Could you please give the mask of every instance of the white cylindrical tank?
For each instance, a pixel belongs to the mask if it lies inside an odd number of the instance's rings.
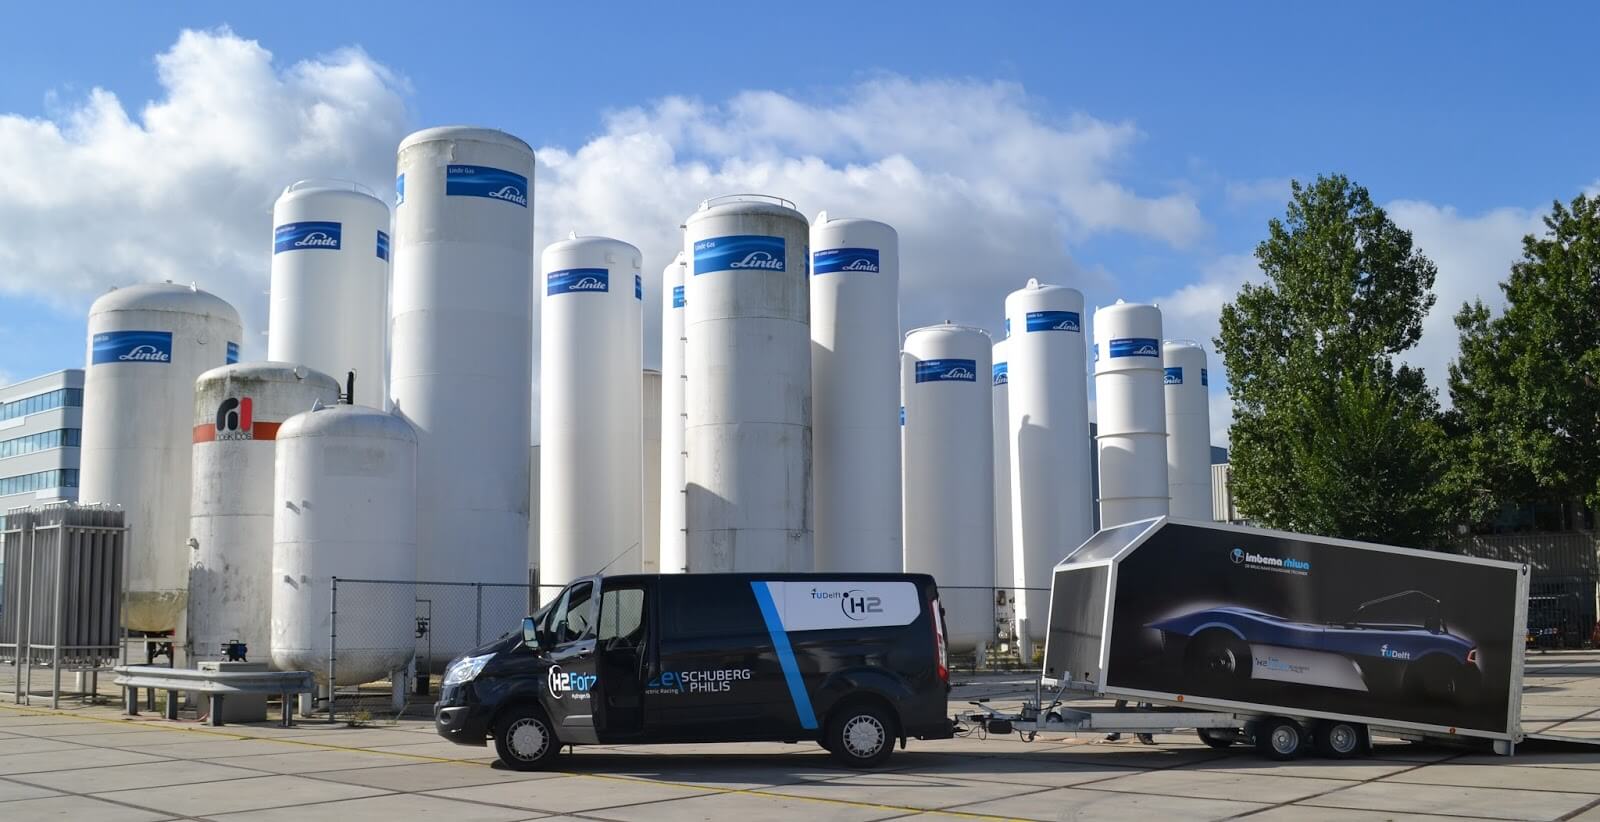
[[[659,573],[661,509],[661,453],[662,373],[653,369],[644,369],[643,374],[642,394],[643,416],[643,537],[642,570],[647,573]]]
[[[992,399],[994,517],[994,550],[997,617],[997,625],[1013,616],[1016,597],[1013,564],[1013,543],[1011,517],[1009,413],[1009,338],[993,342],[991,371]]]
[[[664,573],[684,573],[687,564],[685,474],[686,466],[684,456],[685,426],[684,332],[686,255],[682,252],[663,270],[661,340],[662,379],[660,448],[661,452],[659,545],[658,570]]]
[[[811,227],[812,272],[810,290],[816,570],[831,572],[892,572],[900,567],[903,555],[900,515],[899,392],[898,237],[892,226],[866,219],[831,219],[823,211]]]
[[[1012,492],[1010,512],[1013,550],[1013,584],[1018,587],[1018,623],[1029,650],[1045,639],[1053,566],[1094,532],[1086,392],[1085,347],[1082,330],[1083,295],[1077,290],[1031,280],[1022,288],[1009,294],[1005,301],[1006,319],[1013,335],[1009,338],[1009,410],[1008,435]]]
[[[988,548],[994,543],[993,476],[992,381],[981,376],[992,372],[991,337],[983,330],[948,323],[913,330],[906,336],[901,375],[905,408],[903,459],[905,571],[931,573],[938,583],[951,648],[958,651],[979,650],[992,639],[994,626],[994,559]]]
[[[1096,403],[1101,525],[1102,529],[1169,513],[1166,429],[1161,346],[1162,328],[1160,311],[1156,306],[1119,301],[1114,305],[1096,310],[1094,317]]]
[[[412,428],[396,415],[360,406],[335,405],[297,414],[279,428],[273,490],[273,543],[271,557],[271,659],[280,670],[310,670],[326,684],[330,652],[331,586],[333,578],[393,581],[382,584],[352,583],[340,587],[334,680],[340,685],[362,684],[405,667],[415,652],[415,588],[411,583],[416,563],[417,440]]]
[[[525,577],[530,495],[529,465],[520,445],[531,432],[533,269],[531,187],[535,155],[525,143],[510,135],[490,129],[449,127],[420,130],[399,144],[392,300],[391,396],[400,413],[416,429],[418,462],[418,581],[520,583]],[[447,659],[478,644],[472,620],[436,620],[432,633],[434,660]],[[503,619],[497,607],[489,618]]]
[[[737,195],[707,200],[686,222],[686,240],[693,252],[686,278],[686,481],[688,570],[695,572],[738,571],[813,571],[811,396],[808,267],[809,225],[789,202],[758,195]]]
[[[600,573],[638,573],[642,566],[642,304],[638,289],[641,254],[633,245],[603,237],[576,237],[549,245],[542,254],[540,469],[540,584],[561,585],[580,577]]]
[[[344,381],[348,371],[356,371],[354,403],[382,409],[388,406],[386,358],[389,322],[388,303],[390,244],[390,215],[388,206],[359,184],[339,181],[307,180],[288,186],[275,202],[267,360],[301,364]]]
[[[244,642],[251,660],[269,660],[273,530],[273,483],[276,440],[282,422],[319,404],[337,404],[341,386],[333,377],[298,365],[276,362],[231,364],[205,372],[196,382],[193,415],[193,475],[190,511],[190,554],[187,619],[191,659],[224,659],[224,643]]]
[[[1170,512],[1174,517],[1205,522],[1212,518],[1209,400],[1205,350],[1197,342],[1189,340],[1168,340],[1163,344],[1164,392],[1167,439],[1168,486],[1171,499]]]
[[[184,613],[189,565],[189,521],[195,381],[202,373],[235,360],[242,333],[238,312],[222,299],[193,287],[169,284],[141,284],[115,290],[95,300],[88,317],[88,346],[82,422],[79,499],[85,502],[117,504],[125,508],[128,541],[124,625],[133,631],[161,633],[178,630]]]

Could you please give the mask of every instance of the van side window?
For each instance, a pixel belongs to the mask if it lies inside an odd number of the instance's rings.
[[[570,587],[550,615],[550,631],[557,645],[582,639],[590,635],[592,631],[591,619],[593,583],[586,581]]]
[[[685,638],[729,635],[766,630],[748,582],[684,578],[667,580],[674,588],[674,594],[662,598],[664,626],[671,636]]]
[[[644,639],[644,609],[645,593],[643,589],[629,588],[609,590],[603,588],[598,638],[602,642],[619,638],[630,644],[637,644]]]

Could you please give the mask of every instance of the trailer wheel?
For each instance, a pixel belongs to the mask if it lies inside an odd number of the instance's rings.
[[[1206,745],[1211,748],[1220,750],[1230,748],[1236,741],[1235,737],[1231,731],[1220,731],[1216,729],[1198,729],[1197,733],[1201,741]]]
[[[1360,755],[1366,750],[1366,730],[1364,726],[1355,723],[1332,721],[1320,723],[1315,730],[1315,747],[1320,755],[1335,759],[1345,759]]]
[[[1266,757],[1278,761],[1286,761],[1294,759],[1300,755],[1306,741],[1306,736],[1300,725],[1292,720],[1281,718],[1268,718],[1257,723],[1254,729],[1254,738],[1257,752]]]

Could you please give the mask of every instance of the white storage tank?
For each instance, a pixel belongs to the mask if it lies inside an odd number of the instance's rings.
[[[225,659],[224,644],[244,642],[250,660],[268,660],[272,582],[274,456],[281,423],[316,406],[337,404],[341,386],[331,376],[291,363],[258,362],[228,365],[205,372],[196,382],[193,415],[193,477],[190,510],[190,554],[187,619],[192,660]]]
[[[898,236],[890,225],[867,219],[832,219],[823,211],[811,227],[812,275],[810,279],[812,386],[816,570],[831,572],[892,572],[900,567],[903,555],[900,515],[899,393]]]
[[[664,573],[683,573],[687,566],[685,472],[685,420],[684,335],[686,254],[681,253],[663,270],[661,340],[662,379],[661,400],[662,405],[660,438],[661,464],[659,479],[660,506],[658,570]]]
[[[387,205],[358,183],[327,180],[306,180],[289,185],[275,202],[267,359],[271,361],[301,364],[344,381],[349,371],[356,371],[354,403],[382,409],[388,404],[386,359],[389,321],[388,304],[390,245],[390,213]]]
[[[399,144],[393,254],[391,393],[395,406],[416,431],[419,481],[417,497],[418,557],[416,579],[431,582],[521,582],[525,577],[530,495],[529,465],[519,445],[531,433],[533,276],[532,150],[518,138],[489,128],[447,127],[418,131]],[[432,636],[435,662],[445,660],[478,644],[473,620],[435,620]],[[484,589],[486,620],[500,620],[526,605],[526,596],[514,589]]]
[[[124,625],[131,631],[161,633],[176,631],[183,621],[189,566],[189,515],[195,381],[204,372],[236,360],[242,332],[238,313],[226,301],[194,287],[168,283],[135,285],[114,290],[97,299],[89,312],[79,497],[82,502],[117,504],[125,509],[128,540]]]
[[[983,652],[995,628],[993,542],[994,538],[992,392],[991,337],[983,330],[948,323],[911,330],[905,339],[901,378],[904,398],[903,459],[905,572],[931,573],[938,583],[952,650]]]
[[[644,369],[642,385],[643,425],[643,516],[642,520],[643,534],[642,570],[647,573],[659,573],[661,509],[661,448],[662,372],[652,369]]]
[[[1167,340],[1163,346],[1163,374],[1167,444],[1168,484],[1171,499],[1170,512],[1173,517],[1204,522],[1212,519],[1212,498],[1208,380],[1206,353],[1199,343],[1191,340]]]
[[[575,237],[549,245],[542,254],[540,469],[540,582],[546,585],[562,585],[579,577],[600,573],[638,573],[642,567],[642,302],[639,296],[641,253],[632,245],[605,237]]]
[[[1160,310],[1152,305],[1119,302],[1096,310],[1094,317],[1096,403],[1101,525],[1102,529],[1169,513],[1166,428],[1161,347],[1162,329]]]
[[[1013,546],[1013,584],[1017,586],[1019,629],[1027,652],[1044,640],[1048,621],[1049,593],[1054,565],[1094,532],[1088,430],[1082,294],[1075,289],[1032,280],[1006,297],[1005,312],[1009,329],[1009,412],[1008,433],[1012,493],[1010,512]]]
[[[686,240],[693,252],[686,278],[686,485],[688,569],[693,572],[742,571],[813,571],[811,396],[807,220],[789,202],[761,195],[734,195],[707,200],[686,222]]]
[[[1013,621],[1016,596],[1013,566],[1013,549],[1011,519],[1009,412],[1009,338],[993,342],[991,371],[992,401],[994,515],[994,548],[997,619],[997,625]]]
[[[415,652],[415,588],[410,583],[416,562],[417,439],[410,426],[396,415],[360,406],[334,405],[298,414],[284,423],[278,433],[273,499],[273,544],[271,558],[271,659],[279,670],[310,670],[326,685],[330,648],[332,578],[394,580],[391,584],[341,585],[334,680],[339,686],[365,683],[406,667]]]

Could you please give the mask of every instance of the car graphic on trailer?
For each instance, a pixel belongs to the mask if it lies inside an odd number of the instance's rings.
[[[1439,600],[1419,590],[1407,590],[1360,604],[1345,620],[1325,623],[1302,622],[1254,609],[1235,606],[1208,607],[1159,620],[1145,626],[1159,631],[1170,664],[1178,664],[1199,682],[1217,685],[1246,680],[1270,681],[1462,701],[1470,698],[1481,677],[1479,651],[1472,641],[1451,632],[1442,617]]]

